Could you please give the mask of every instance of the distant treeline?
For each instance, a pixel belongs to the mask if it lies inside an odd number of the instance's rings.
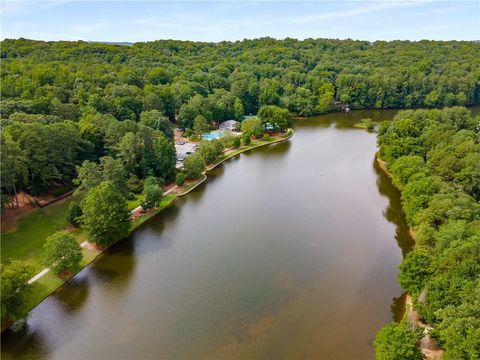
[[[433,328],[431,334],[446,351],[443,359],[480,359],[480,131],[480,117],[473,117],[470,111],[462,107],[454,107],[441,110],[400,111],[392,121],[385,122],[380,125],[378,136],[381,158],[386,161],[394,182],[402,190],[402,201],[408,225],[414,229],[415,248],[405,258],[400,267],[399,281],[401,286],[413,296],[415,309]],[[390,325],[379,334],[376,341],[377,356],[383,359],[392,358],[385,354],[388,349],[413,347],[417,338],[412,337],[413,344],[408,342],[401,324],[396,328]],[[407,359],[421,358],[418,354]]]
[[[473,42],[402,41],[369,43],[365,41],[314,39],[303,40],[263,38],[233,42],[207,43],[169,40],[135,44],[128,46],[80,42],[48,42],[22,39],[1,41],[1,98],[2,155],[2,193],[13,195],[20,189],[36,194],[70,184],[76,173],[76,166],[87,160],[96,161],[105,156],[117,157],[137,177],[144,178],[149,174],[167,179],[174,178],[174,154],[172,140],[172,126],[190,129],[199,115],[210,121],[241,119],[248,114],[256,114],[262,106],[275,105],[302,115],[310,115],[337,110],[342,103],[353,109],[369,107],[380,108],[477,104],[480,100],[480,44]]]

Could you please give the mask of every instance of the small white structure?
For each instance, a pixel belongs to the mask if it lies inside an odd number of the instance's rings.
[[[240,123],[234,120],[229,120],[222,122],[219,126],[219,130],[223,130],[236,131],[240,129]]]

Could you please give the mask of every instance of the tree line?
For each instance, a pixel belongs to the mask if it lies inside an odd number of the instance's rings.
[[[394,183],[402,192],[401,198],[408,225],[414,230],[415,247],[400,264],[399,282],[403,289],[412,295],[415,308],[426,322],[433,327],[431,334],[445,350],[444,359],[476,359],[480,357],[480,135],[480,117],[473,117],[468,108],[454,107],[441,110],[400,111],[392,121],[381,123],[378,132],[379,156],[386,162]],[[376,342],[377,356],[381,359],[394,359],[388,351],[393,348],[414,349],[419,334],[406,332],[404,324],[388,326],[379,333]],[[404,359],[419,359],[422,354],[412,349]]]
[[[165,141],[172,138],[172,124],[193,131],[195,119],[201,116],[209,123],[232,119],[241,120],[245,114],[256,114],[262,106],[278,106],[301,115],[311,115],[337,110],[339,105],[348,103],[351,109],[476,104],[480,99],[480,45],[474,42],[400,41],[371,43],[366,41],[313,39],[304,40],[263,38],[233,42],[208,43],[166,40],[135,44],[128,46],[81,42],[48,42],[22,39],[1,41],[1,101],[2,146],[9,157],[2,161],[2,193],[15,196],[19,188],[34,194],[70,184],[75,174],[75,168],[85,160],[96,161],[103,156],[118,156],[136,176],[145,177],[149,172],[169,180],[174,174],[168,156],[161,156],[166,163],[155,169],[159,147],[170,154]]]

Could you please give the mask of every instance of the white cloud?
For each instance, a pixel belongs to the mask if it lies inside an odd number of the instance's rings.
[[[372,3],[364,4],[348,9],[344,10],[328,12],[315,15],[310,15],[295,17],[291,20],[293,23],[302,24],[323,20],[338,19],[350,17],[367,13],[398,7],[413,6],[428,3],[434,0],[423,0],[399,1],[391,0],[389,1],[376,1]]]

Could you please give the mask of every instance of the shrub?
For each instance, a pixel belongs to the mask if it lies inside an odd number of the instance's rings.
[[[247,133],[243,134],[242,138],[244,145],[250,145],[251,141],[251,135]]]
[[[178,172],[176,176],[176,184],[179,186],[183,186],[185,182],[185,177],[186,179],[185,173],[181,172]]]
[[[161,199],[163,195],[162,191],[157,179],[154,177],[149,177],[145,180],[143,192],[144,196],[144,201],[141,207],[145,210],[150,209],[156,207],[160,204]]]
[[[241,141],[239,137],[236,137],[233,142],[233,146],[235,147],[239,147],[241,145]]]
[[[83,213],[80,205],[74,201],[72,201],[69,205],[67,215],[67,220],[71,225],[76,226],[78,227],[81,223],[81,218]]]
[[[143,183],[135,174],[131,174],[127,182],[127,186],[129,191],[135,193],[139,193],[142,191],[143,187]]]

